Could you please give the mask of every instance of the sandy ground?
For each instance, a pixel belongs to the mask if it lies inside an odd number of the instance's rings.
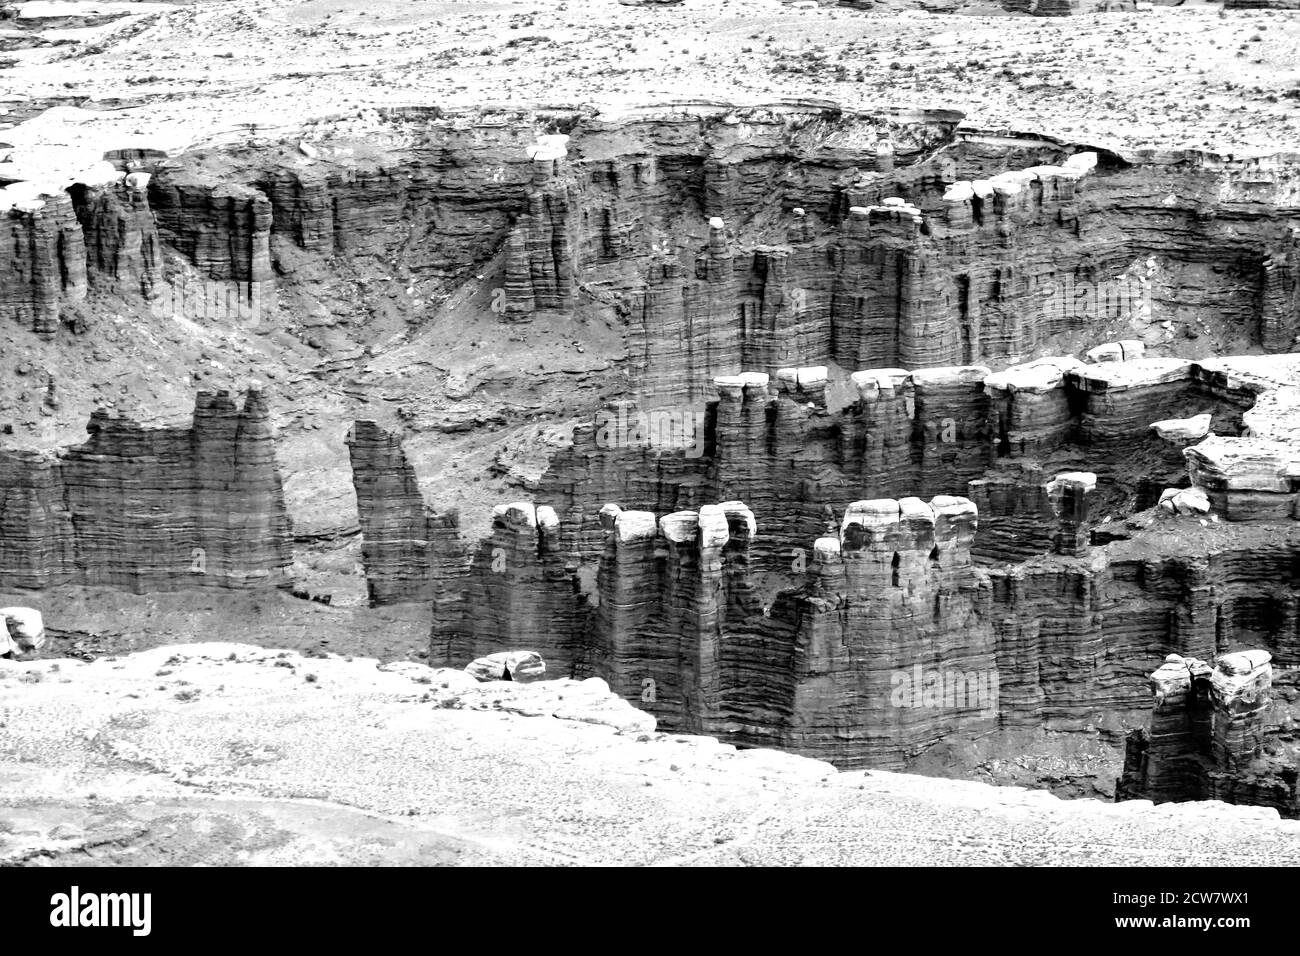
[[[475,683],[465,675],[407,663],[378,668],[374,660],[317,659],[244,645],[205,644],[155,650],[94,662],[0,662],[0,749],[12,756],[0,768],[0,864],[522,864],[753,865],[757,864],[1232,865],[1300,863],[1300,821],[1279,821],[1275,811],[1208,803],[1168,805],[1059,800],[1044,792],[876,772],[838,773],[825,763],[770,751],[738,751],[711,738],[656,734],[653,719],[608,694],[602,682]]]

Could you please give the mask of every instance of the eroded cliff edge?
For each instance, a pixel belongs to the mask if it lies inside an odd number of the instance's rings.
[[[762,749],[739,750],[714,738],[657,732],[650,716],[611,696],[601,682],[478,683],[463,672],[366,659],[316,658],[245,644],[200,643],[95,661],[0,662],[0,677],[9,717],[0,728],[0,746],[14,755],[0,799],[7,825],[0,834],[0,857],[6,864],[79,862],[105,865],[520,864],[924,864],[1163,863],[1169,865],[1293,863],[1300,859],[1300,822],[1279,820],[1275,811],[1205,802],[1164,806],[1060,800],[1040,791],[872,771],[840,772],[820,761]]]
[[[321,356],[310,375],[337,393],[329,496],[338,502],[350,457],[369,600],[431,606],[436,660],[528,643],[573,672],[620,667],[633,700],[652,687],[663,720],[810,750],[840,761],[906,766],[944,741],[983,739],[1026,726],[1118,735],[1145,707],[1143,675],[1163,656],[1266,646],[1284,662],[1295,657],[1288,458],[1244,422],[1261,393],[1282,394],[1205,357],[1219,350],[1286,352],[1298,331],[1295,158],[1241,160],[1192,152],[1120,154],[1031,136],[964,129],[957,114],[860,114],[796,105],[744,109],[698,104],[614,119],[571,110],[447,116],[432,110],[389,110],[375,136],[348,141],[323,123],[293,140],[168,156],[124,153],[68,190],[10,186],[16,244],[6,294],[14,329],[43,340],[74,336],[101,293],[127,305],[159,292],[185,317],[196,311],[176,291],[199,281],[203,322],[261,336],[292,332]],[[964,675],[997,679],[999,702],[936,715],[880,703],[895,676],[947,662]],[[1270,525],[1262,530],[1200,532],[1201,515],[1181,519],[1200,548],[1142,526],[1168,488],[1196,485],[1221,517]],[[491,350],[468,376],[440,363],[438,332],[461,323]],[[445,459],[461,440],[484,447],[493,496],[452,478]],[[288,535],[264,472],[258,547],[281,569]],[[152,590],[190,586],[181,553],[154,570],[107,582]],[[577,354],[531,370],[524,356],[561,330]],[[57,546],[22,545],[16,566],[65,567]],[[8,534],[53,541],[29,504]],[[228,529],[243,507],[237,494],[196,526]],[[957,534],[937,516],[958,499],[970,505],[968,526]],[[1263,597],[1235,576],[1258,565],[1278,587]],[[884,521],[878,538],[845,531],[850,513]],[[168,479],[187,489],[208,471],[191,462]],[[266,389],[272,416],[290,403],[287,386]],[[1150,427],[1209,414],[1207,429]],[[19,586],[96,578],[59,571]],[[510,389],[530,389],[538,404],[511,408]],[[306,511],[304,494],[285,503],[289,522]],[[302,438],[279,449],[291,462],[305,450]]]

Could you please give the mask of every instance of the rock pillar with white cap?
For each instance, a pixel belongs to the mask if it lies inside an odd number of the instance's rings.
[[[0,259],[0,321],[14,322],[41,335],[52,335],[58,331],[62,306],[84,300],[87,288],[85,247],[81,228],[70,196],[59,184],[44,185],[25,181],[0,188],[0,242],[7,251]]]
[[[568,136],[559,134],[541,136],[527,149],[532,168],[531,181],[526,194],[526,208],[507,238],[505,270],[503,283],[505,298],[502,314],[507,320],[526,321],[538,312],[571,312],[576,302],[578,252],[574,237],[578,208],[576,183],[566,164]]]
[[[1053,550],[1058,554],[1078,556],[1086,555],[1090,548],[1089,496],[1097,489],[1097,479],[1095,474],[1088,472],[1071,472],[1058,475],[1047,486],[1049,500],[1056,518],[1057,525],[1053,540]]]
[[[493,510],[491,535],[482,542],[466,579],[465,605],[474,609],[464,634],[449,643],[445,652],[450,662],[468,661],[506,650],[531,650],[541,654],[550,676],[585,676],[589,665],[584,628],[584,604],[577,575],[561,546],[559,520],[553,508],[523,501],[495,506]]]
[[[996,651],[988,610],[989,594],[969,560],[977,520],[973,504],[963,497],[939,496],[928,502],[912,497],[858,501],[847,506],[836,536],[817,539],[807,582],[794,598],[773,605],[773,628],[788,622],[795,625],[791,718],[782,735],[785,745],[844,767],[870,766],[901,769],[909,758],[952,732],[977,736],[994,730],[999,714]]]
[[[83,231],[86,253],[88,279],[91,284],[149,298],[162,278],[162,251],[155,220],[148,200],[148,173],[123,174],[106,163],[99,168],[89,171],[68,189]]]
[[[663,656],[655,624],[661,606],[656,556],[659,537],[657,518],[649,511],[625,510],[612,503],[601,508],[600,519],[606,538],[597,576],[599,604],[595,626],[594,645],[598,674],[606,679],[615,693],[656,714],[660,683],[665,692],[678,680],[669,655]]]
[[[1271,653],[1263,650],[1247,650],[1220,655],[1213,667],[1198,658],[1171,655],[1150,677],[1155,699],[1149,727],[1132,730],[1127,737],[1124,767],[1116,789],[1116,800],[1147,799],[1155,802],[1212,800],[1277,808],[1282,816],[1300,817],[1297,789],[1298,769],[1293,755],[1268,751],[1265,747],[1272,681]]]
[[[911,450],[915,401],[910,371],[894,368],[858,370],[849,377],[858,400],[843,412],[842,447],[841,454],[846,472],[860,479],[865,492],[885,497],[901,495],[914,486]]]

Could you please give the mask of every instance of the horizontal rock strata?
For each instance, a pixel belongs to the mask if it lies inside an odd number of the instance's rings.
[[[191,426],[180,428],[147,429],[134,422],[98,411],[88,424],[89,441],[52,454],[0,450],[0,587],[38,589],[61,584],[105,585],[136,591],[166,591],[189,587],[254,588],[286,586],[291,554],[290,535],[265,399],[259,391],[249,391],[241,409],[226,392],[199,392]]]
[[[1231,803],[1273,807],[1284,817],[1300,817],[1300,792],[1296,789],[1300,769],[1293,755],[1265,751],[1265,725],[1272,681],[1271,655],[1266,651],[1254,650],[1222,655],[1214,666],[1195,658],[1172,655],[1150,677],[1155,700],[1149,728],[1132,731],[1128,737],[1124,770],[1117,787],[1117,799],[1148,799],[1158,802],[1216,799]]]

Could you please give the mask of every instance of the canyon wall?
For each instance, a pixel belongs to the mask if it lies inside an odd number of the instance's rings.
[[[446,116],[434,109],[391,110],[373,140],[347,139],[322,120],[293,140],[161,155],[111,156],[110,167],[61,186],[5,185],[0,320],[51,337],[70,308],[98,289],[147,299],[176,264],[264,306],[354,274],[401,286],[405,295],[348,287],[363,312],[382,296],[409,326],[457,319],[437,310],[451,300],[508,325],[601,322],[626,343],[623,398],[581,422],[526,500],[498,507],[485,540],[461,541],[458,515],[423,495],[398,430],[359,420],[349,436],[370,602],[432,605],[431,656],[448,664],[527,644],[562,673],[601,673],[672,726],[786,746],[845,763],[900,766],[948,735],[984,736],[1013,726],[1083,729],[1139,712],[1145,671],[1170,652],[1207,658],[1244,641],[1290,663],[1296,657],[1293,549],[1300,477],[1279,417],[1250,417],[1283,392],[1256,388],[1216,363],[1142,354],[1147,342],[1171,353],[1207,329],[1269,354],[1289,350],[1300,331],[1297,156],[1233,160],[1193,151],[1117,154],[1025,135],[970,130],[943,111],[860,114],[813,104],[744,108],[686,104],[608,118],[571,110]],[[191,429],[148,430],[97,414],[88,444],[56,455],[1,452],[0,583],[25,589],[75,581],[147,590],[281,585],[288,562],[288,528],[262,398],[202,397]],[[950,671],[998,704],[926,705],[926,693]],[[1125,519],[1166,500],[1148,528]],[[1167,491],[1205,494],[1203,511]]]
[[[4,215],[3,251],[0,255],[0,320],[16,322],[43,337],[57,333],[64,308],[82,301],[91,287],[114,288],[135,296],[150,297],[162,275],[161,250],[155,219],[147,197],[148,174],[128,174],[104,161],[86,172],[65,188],[58,184],[8,179],[0,170],[0,210]]]
[[[957,497],[878,499],[851,503],[830,532],[815,539],[793,584],[767,599],[752,547],[761,524],[739,500],[661,515],[609,505],[599,513],[605,539],[592,592],[584,592],[573,562],[557,545],[557,517],[549,507],[523,502],[497,508],[492,534],[467,568],[459,626],[435,620],[430,658],[448,664],[513,648],[536,649],[555,673],[604,677],[613,689],[655,715],[664,729],[718,734],[741,742],[788,748],[842,765],[902,768],[945,739],[969,741],[1014,730],[1117,734],[1147,707],[1146,674],[1168,654],[1209,655],[1262,646],[1284,667],[1300,664],[1300,604],[1294,557],[1300,523],[1262,544],[1245,524],[1190,538],[1198,518],[1170,515],[1097,548],[1086,543],[1094,475],[1067,472],[1047,484],[1048,551],[1033,561],[982,568],[972,558],[979,518],[973,502]]]
[[[52,453],[0,449],[0,588],[42,589],[63,584],[104,585],[134,591],[166,591],[189,587],[256,588],[288,586],[291,542],[265,398],[251,390],[240,408],[226,392],[199,392],[191,426],[153,429],[97,411],[88,424],[88,442]]]
[[[434,110],[390,110],[390,132],[366,145],[333,134],[327,120],[307,127],[302,141],[194,151],[175,158],[115,155],[114,162],[64,189],[16,181],[5,187],[8,229],[0,306],[9,318],[50,334],[62,306],[80,299],[97,274],[148,295],[160,277],[159,248],[171,249],[209,281],[232,284],[241,299],[272,309],[276,288],[338,272],[329,261],[401,264],[405,280],[427,286],[419,301],[442,302],[472,275],[494,288],[493,307],[503,321],[520,322],[537,315],[606,312],[626,321],[632,393],[643,406],[711,400],[715,376],[835,363],[845,369],[1015,364],[1069,344],[1100,322],[1189,321],[1206,313],[1271,352],[1287,350],[1300,330],[1295,156],[1234,161],[1198,152],[1103,153],[1030,136],[958,129],[959,116],[938,111],[867,114],[801,104],[737,109],[688,104],[608,119],[575,111],[445,116]]]
[[[38,334],[50,335],[58,331],[62,306],[85,299],[87,285],[85,243],[71,197],[61,192],[56,195],[35,194],[25,199],[13,199],[0,205],[4,210],[4,233],[0,239],[4,251],[0,258],[0,319],[16,322]],[[3,191],[9,193],[14,189],[10,185]]]
[[[1117,800],[1144,799],[1162,802],[1213,799],[1230,803],[1274,807],[1283,817],[1300,818],[1299,764],[1295,754],[1268,741],[1267,717],[1272,683],[1271,655],[1266,651],[1252,650],[1220,656],[1213,667],[1201,659],[1172,655],[1150,676],[1155,698],[1149,729],[1136,729],[1128,735],[1123,773],[1117,785]]]
[[[1156,358],[1086,365],[1072,358],[1047,358],[993,373],[981,366],[862,370],[833,382],[826,367],[778,369],[775,377],[752,371],[715,379],[716,400],[649,410],[625,402],[596,416],[608,425],[576,428],[572,447],[555,456],[536,493],[556,507],[566,548],[591,561],[602,547],[596,514],[605,501],[659,513],[719,500],[744,499],[764,519],[754,543],[755,561],[774,572],[825,530],[828,512],[840,512],[852,501],[881,496],[959,494],[978,502],[983,518],[973,549],[979,561],[1021,560],[1051,548],[1041,516],[1052,514],[1046,486],[1059,473],[1087,470],[1097,475],[1099,497],[1117,514],[1153,506],[1166,486],[1188,483],[1184,446],[1160,438],[1152,424],[1208,412],[1214,426],[1235,434],[1255,394],[1217,389],[1194,361]]]

